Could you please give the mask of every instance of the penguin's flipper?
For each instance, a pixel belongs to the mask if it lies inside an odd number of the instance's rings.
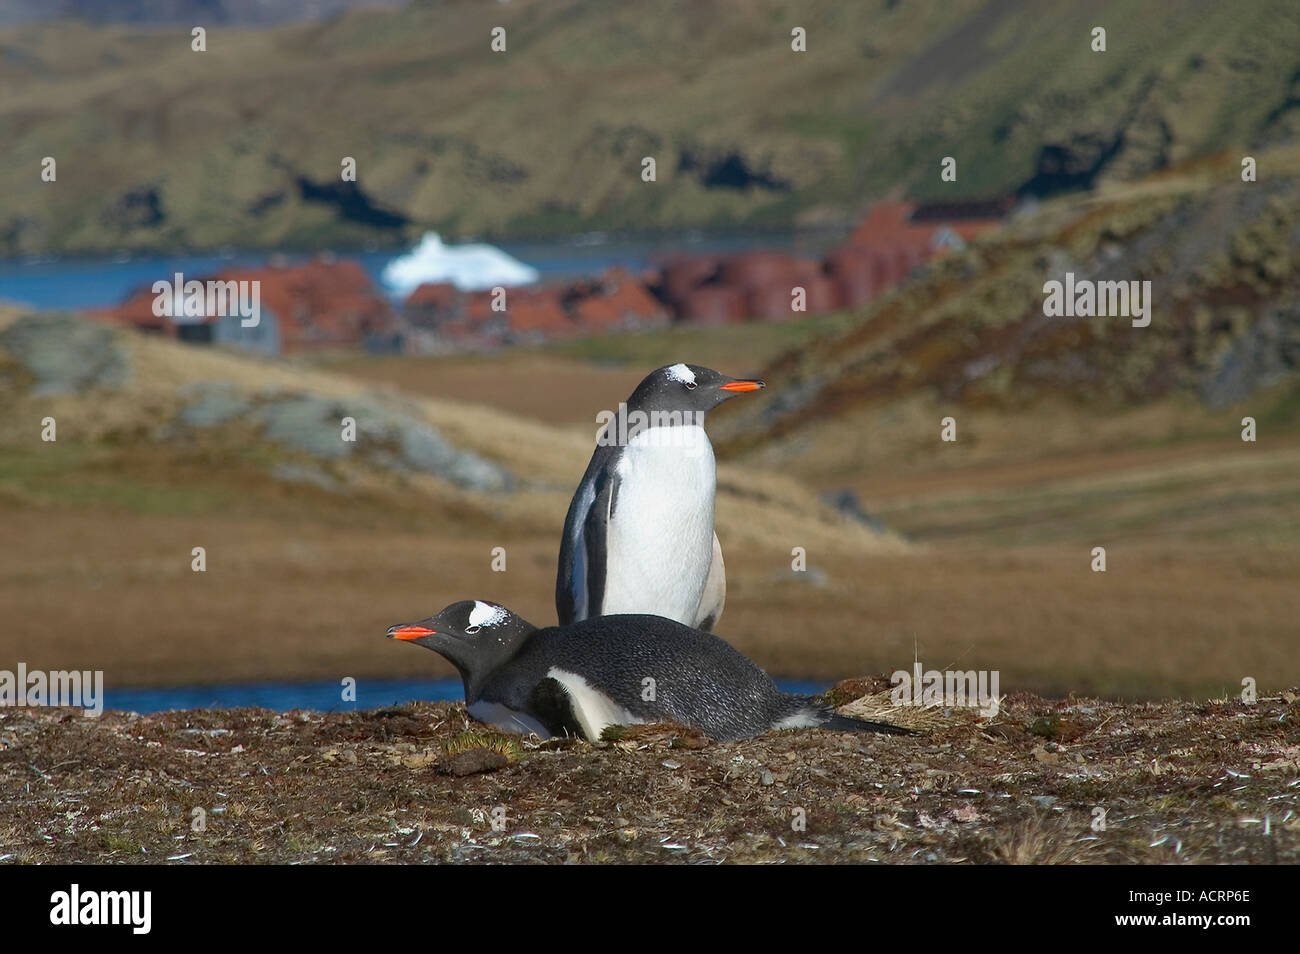
[[[596,485],[594,499],[586,515],[582,530],[584,582],[586,618],[602,615],[602,608],[606,589],[607,557],[607,540],[610,521],[613,516],[619,480],[615,473],[605,473]]]
[[[823,729],[834,731],[848,731],[871,732],[890,734],[909,735],[915,734],[914,730],[893,724],[853,718],[830,713],[826,721],[822,722],[819,727]]]
[[[606,537],[609,520],[612,516],[617,492],[618,475],[607,472],[597,474],[590,485],[586,480],[571,503],[566,519],[559,560],[556,588],[557,617],[560,625],[566,625],[600,615],[605,589],[606,557]]]
[[[588,618],[589,613],[586,525],[594,499],[595,486],[585,477],[571,503],[566,518],[559,557],[556,587],[556,605],[559,624],[566,625]]]
[[[547,676],[537,683],[529,695],[527,705],[529,713],[550,730],[552,736],[583,736],[583,731],[574,711],[572,700],[568,689],[556,679]]]

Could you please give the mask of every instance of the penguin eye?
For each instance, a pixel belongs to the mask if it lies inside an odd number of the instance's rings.
[[[692,381],[688,381],[684,383],[687,390],[695,390],[697,386],[697,383]]]
[[[480,630],[480,626],[474,625],[467,628],[466,627],[465,634],[470,635],[476,634]]]

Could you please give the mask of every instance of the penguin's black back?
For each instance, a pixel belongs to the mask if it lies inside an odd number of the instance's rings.
[[[720,741],[751,737],[772,728],[775,723],[804,709],[821,710],[810,697],[782,694],[766,672],[722,639],[662,617],[646,615],[610,615],[532,632],[521,651],[485,683],[481,698],[522,711],[537,711],[539,697],[548,699],[547,712],[538,712],[554,730],[553,694],[538,689],[553,668],[576,675],[636,717],[648,722],[671,720],[695,727]]]

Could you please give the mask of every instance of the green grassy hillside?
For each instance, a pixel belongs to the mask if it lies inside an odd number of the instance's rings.
[[[1184,0],[1155,4],[1127,0],[1051,6],[984,0],[871,1],[706,0],[614,4],[584,0],[481,1],[355,11],[333,20],[258,30],[210,27],[206,53],[191,52],[188,31],[50,23],[0,31],[0,190],[0,255],[113,249],[314,246],[403,241],[431,226],[453,235],[551,234],[579,230],[811,223],[847,220],[890,189],[930,198],[993,194],[1036,181],[1045,188],[1128,179],[1212,151],[1251,149],[1293,138],[1300,116],[1295,77],[1300,60],[1300,9],[1284,0],[1231,4]],[[656,156],[659,181],[647,185],[638,176],[642,156]],[[943,155],[959,160],[955,184],[938,180]],[[340,161],[355,157],[360,181],[340,183]],[[507,28],[507,52],[490,51],[490,30]],[[59,161],[55,184],[38,178],[46,155]],[[1090,50],[1090,29],[1107,28],[1107,51]],[[807,29],[807,52],[791,52],[791,30]]]

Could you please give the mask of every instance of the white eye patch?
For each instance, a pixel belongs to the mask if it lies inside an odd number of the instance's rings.
[[[475,601],[475,607],[471,612],[469,618],[469,626],[495,626],[506,619],[507,613],[503,608],[485,603],[481,601]]]
[[[688,383],[692,384],[696,383],[695,375],[687,365],[683,363],[679,363],[667,368],[665,373],[669,379],[683,383]]]

